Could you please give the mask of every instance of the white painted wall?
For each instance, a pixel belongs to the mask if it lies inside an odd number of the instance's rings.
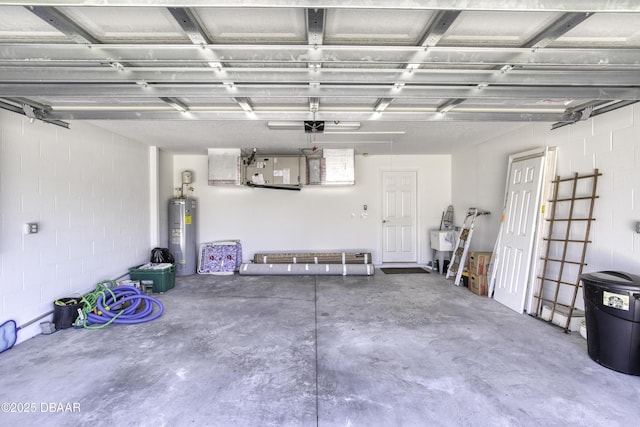
[[[207,171],[208,159],[206,155],[176,155],[173,160],[173,187],[180,186],[180,175],[183,170],[191,170],[194,174],[194,196],[198,201],[198,243],[228,239],[240,239],[243,246],[243,259],[249,261],[255,252],[272,251],[313,251],[358,250],[372,252],[374,263],[381,264],[382,236],[382,170],[416,170],[418,178],[418,260],[422,265],[432,259],[427,240],[427,230],[439,227],[442,213],[451,202],[451,157],[447,155],[395,156],[356,156],[356,182],[355,186],[333,187],[304,186],[300,192],[230,186],[207,186]],[[363,207],[366,203],[368,215],[363,217]]]
[[[531,124],[496,139],[477,145],[474,149],[453,154],[452,191],[457,223],[461,222],[468,207],[475,206],[492,211],[492,215],[480,219],[473,238],[472,249],[492,251],[498,231],[504,195],[508,155],[536,147],[558,146],[557,176],[565,177],[576,173],[587,174],[598,168],[603,175],[598,182],[598,199],[596,203],[591,234],[592,242],[588,248],[585,271],[616,270],[640,275],[640,235],[634,232],[634,223],[640,220],[640,147],[637,142],[640,132],[640,106],[630,106],[570,126],[566,126],[552,131],[549,124]]]
[[[158,213],[159,225],[159,236],[158,245],[162,247],[168,247],[168,203],[170,199],[174,197],[174,193],[173,189],[174,185],[173,180],[173,154],[167,152],[160,149],[158,158],[159,162],[158,168],[159,170],[159,187],[158,191],[159,199]]]
[[[0,323],[12,318],[20,325],[52,310],[54,299],[79,295],[94,288],[97,282],[119,276],[132,266],[148,260],[150,240],[149,148],[88,124],[74,122],[69,130],[39,122],[29,123],[28,119],[13,113],[0,110],[0,202],[2,222],[0,232]],[[19,332],[19,342],[41,332],[37,323]],[[38,222],[40,230],[37,234],[23,235],[21,226],[26,222]]]

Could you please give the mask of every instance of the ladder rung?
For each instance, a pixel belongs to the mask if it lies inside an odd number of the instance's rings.
[[[561,306],[563,307],[570,308],[571,310],[571,305],[566,304],[558,302],[548,298],[543,298],[539,296],[534,296],[535,298],[540,300],[544,302],[548,302],[553,303],[557,306]]]
[[[548,241],[563,242],[582,243],[591,243],[591,241],[589,240],[581,240],[565,239],[545,238],[543,238],[543,240]]]
[[[557,262],[572,264],[580,265],[581,264],[585,265],[585,266],[589,264],[579,262],[577,261],[561,260],[557,259],[547,258],[542,257],[539,259],[543,260]]]
[[[597,195],[593,196],[587,196],[571,198],[551,199],[547,201],[550,202],[560,202],[569,201],[584,200],[588,200],[598,198],[600,197]]]
[[[556,302],[554,303],[558,306],[569,308],[571,308],[571,305],[558,302]]]
[[[551,278],[547,278],[539,276],[537,276],[537,278],[548,282],[552,282],[554,283],[567,285],[577,287],[581,286],[578,284],[567,282],[566,282]]]
[[[599,173],[595,173],[595,174],[580,176],[576,176],[569,178],[557,179],[552,181],[552,183],[557,183],[571,181],[582,179],[595,178],[596,176],[600,176],[603,174]]]
[[[594,221],[597,219],[593,218],[563,218],[561,219],[547,218],[546,221],[553,222],[558,222],[577,221]]]

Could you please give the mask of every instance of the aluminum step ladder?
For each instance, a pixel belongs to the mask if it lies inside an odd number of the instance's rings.
[[[475,223],[477,216],[490,214],[490,212],[480,210],[476,208],[469,208],[456,242],[453,253],[453,257],[450,263],[445,277],[448,278],[455,276],[454,284],[459,287],[466,260],[473,233]]]

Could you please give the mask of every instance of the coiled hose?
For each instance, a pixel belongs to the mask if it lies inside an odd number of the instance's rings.
[[[115,286],[114,281],[105,281],[99,283],[94,291],[83,295],[81,302],[82,306],[81,311],[74,325],[88,329],[101,329],[112,323],[121,324],[137,324],[152,321],[161,316],[164,310],[163,304],[157,299],[147,295],[132,286]],[[154,305],[158,307],[154,313]]]

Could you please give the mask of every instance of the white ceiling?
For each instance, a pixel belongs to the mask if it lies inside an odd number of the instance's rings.
[[[179,153],[205,153],[208,147],[256,147],[265,152],[295,152],[308,146],[354,147],[358,153],[385,154],[448,153],[492,138],[534,121],[547,123],[549,127],[566,125],[640,100],[640,1],[552,0],[491,0],[397,0],[330,0],[320,1],[290,0],[182,1],[116,0],[0,1],[0,107],[66,127],[81,119],[150,145]],[[325,121],[325,133],[304,133],[304,120]],[[270,130],[266,123],[287,121],[299,124],[298,130]],[[361,123],[358,130],[340,130],[345,121]]]

